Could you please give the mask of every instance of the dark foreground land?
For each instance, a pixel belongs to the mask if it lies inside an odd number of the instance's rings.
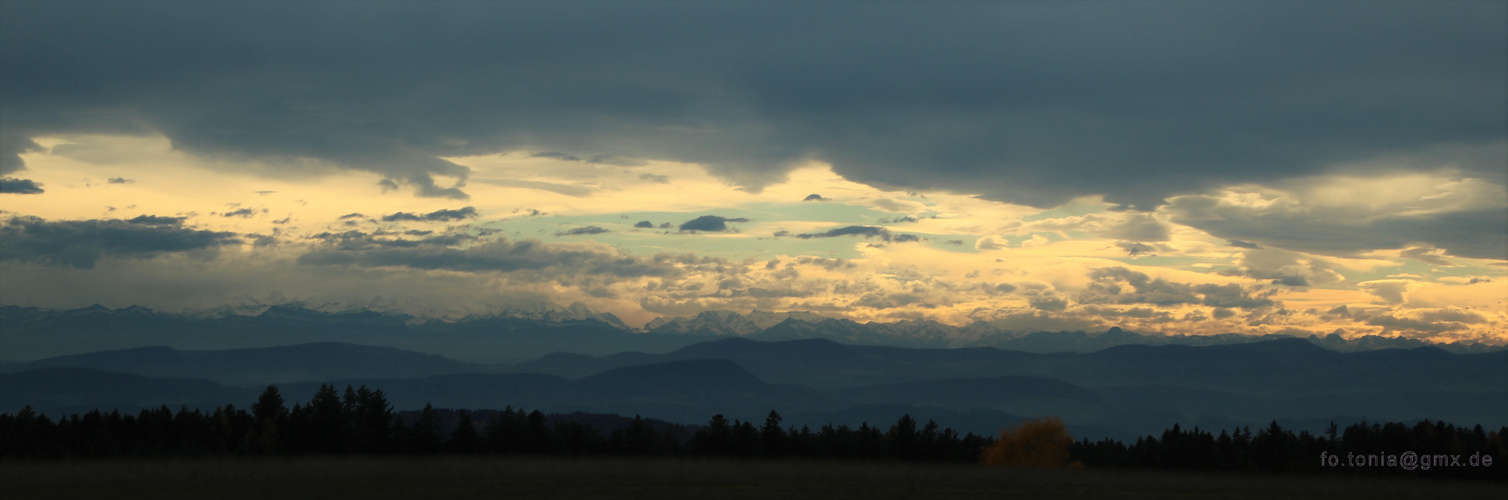
[[[1333,476],[1286,476],[1080,470],[1011,469],[985,466],[844,462],[684,460],[457,458],[409,458],[340,458],[5,462],[0,464],[0,496],[11,499],[76,498],[162,499],[167,498],[320,498],[398,499],[435,498],[689,498],[702,499],[765,498],[875,499],[896,498],[1242,498],[1263,499],[1502,498],[1506,488],[1500,483],[1443,481],[1420,478]]]

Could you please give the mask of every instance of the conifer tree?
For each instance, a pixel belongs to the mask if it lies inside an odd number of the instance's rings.
[[[482,451],[484,444],[474,425],[473,420],[468,412],[461,410],[458,416],[456,429],[452,433],[448,445],[451,452],[462,454],[474,454]]]

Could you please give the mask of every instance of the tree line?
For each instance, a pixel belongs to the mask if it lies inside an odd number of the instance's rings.
[[[228,405],[208,411],[161,407],[131,415],[99,410],[52,419],[26,408],[15,414],[0,414],[0,460],[70,458],[348,455],[468,455],[785,458],[989,463],[1038,467],[1069,466],[1239,472],[1397,474],[1419,473],[1386,463],[1386,456],[1411,451],[1422,456],[1461,457],[1459,466],[1436,466],[1427,473],[1432,477],[1508,478],[1508,463],[1468,466],[1473,453],[1504,460],[1506,427],[1490,432],[1427,420],[1415,424],[1362,422],[1340,429],[1333,425],[1321,435],[1282,429],[1276,422],[1255,432],[1246,427],[1218,433],[1175,425],[1158,436],[1145,436],[1129,444],[1111,439],[1074,441],[1058,419],[1030,420],[995,437],[959,432],[903,415],[893,426],[783,426],[782,416],[772,410],[762,424],[713,416],[705,425],[687,426],[648,419],[589,414],[549,415],[512,408],[470,411],[426,408],[410,412],[395,412],[381,390],[347,386],[343,393],[327,383],[308,401],[288,407],[276,386],[270,386],[246,409]],[[1381,466],[1360,466],[1372,456],[1384,458]]]
[[[343,393],[325,383],[308,402],[288,407],[276,386],[269,386],[247,410],[230,404],[208,411],[161,407],[131,415],[96,410],[52,420],[28,407],[15,414],[0,414],[0,459],[143,457],[192,457],[222,455],[386,455],[481,454],[541,456],[627,456],[858,459],[925,461],[974,461],[992,439],[939,427],[936,422],[919,423],[905,415],[886,430],[876,426],[782,427],[782,417],[772,410],[761,425],[714,415],[705,426],[685,426],[646,419],[582,414],[552,415],[515,409],[466,411],[436,409],[429,405],[417,412],[395,412],[381,390],[347,386]]]
[[[1508,426],[1488,432],[1480,425],[1469,428],[1425,419],[1411,426],[1398,422],[1379,423],[1358,422],[1342,429],[1332,422],[1322,435],[1284,429],[1275,421],[1253,433],[1249,427],[1236,428],[1232,433],[1221,429],[1218,435],[1198,428],[1184,429],[1176,423],[1159,437],[1146,435],[1129,444],[1109,439],[1093,442],[1087,439],[1072,443],[1069,447],[1072,458],[1089,467],[1136,468],[1206,471],[1256,471],[1278,473],[1401,475],[1508,480],[1508,463],[1501,463],[1508,455],[1504,436],[1508,434]]]

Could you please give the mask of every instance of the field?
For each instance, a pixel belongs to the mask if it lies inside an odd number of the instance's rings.
[[[321,498],[401,499],[438,498],[636,498],[653,499],[818,498],[822,499],[949,498],[1248,498],[1257,499],[1504,498],[1502,483],[1451,482],[1409,478],[1237,475],[1079,470],[1006,469],[971,465],[929,465],[796,461],[764,462],[675,460],[444,458],[334,458],[330,459],[179,460],[0,463],[0,496],[10,499],[81,498],[161,499],[166,498]]]

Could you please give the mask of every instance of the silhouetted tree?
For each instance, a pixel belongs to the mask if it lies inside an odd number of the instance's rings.
[[[309,442],[311,450],[317,453],[332,454],[344,453],[347,449],[347,440],[346,429],[347,419],[343,402],[332,385],[323,383],[307,406],[308,416],[308,432],[306,436]]]
[[[367,453],[388,453],[393,451],[393,429],[395,414],[381,390],[370,390],[364,385],[355,391],[354,402],[350,407],[356,451]]]
[[[265,453],[273,453],[280,450],[283,436],[281,434],[287,417],[283,399],[275,385],[269,385],[259,397],[251,406],[253,418],[258,428],[258,448]]]
[[[915,457],[918,438],[915,420],[908,415],[903,415],[896,424],[889,429],[886,434],[886,448],[890,456],[901,459],[911,459]]]
[[[786,451],[787,436],[784,430],[780,426],[782,418],[778,412],[771,410],[766,419],[764,424],[761,429],[761,436],[763,447],[764,455],[771,457],[779,457],[784,455]]]
[[[418,454],[434,454],[442,451],[443,441],[440,433],[438,416],[432,405],[427,403],[421,411],[419,416],[409,433],[406,449],[409,453]]]
[[[717,414],[710,419],[708,424],[693,435],[691,442],[692,454],[700,456],[723,456],[728,454],[732,439],[732,433],[729,422],[723,415]]]
[[[474,454],[483,451],[485,445],[474,425],[469,413],[463,410],[459,412],[456,427],[452,433],[447,448],[454,453],[467,454]]]

